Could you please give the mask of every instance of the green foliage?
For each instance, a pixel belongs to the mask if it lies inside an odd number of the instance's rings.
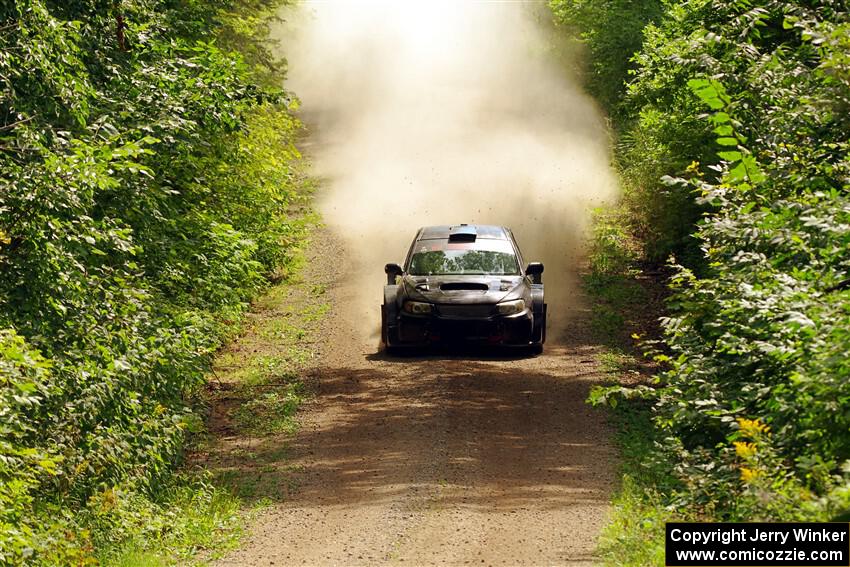
[[[173,2],[161,0],[81,1],[19,0],[0,6],[0,170],[0,383],[0,564],[85,564],[102,547],[127,537],[123,515],[103,525],[93,511],[104,494],[119,493],[137,510],[167,482],[180,459],[185,432],[193,421],[186,396],[203,381],[210,358],[257,290],[289,261],[287,247],[293,227],[286,210],[300,199],[299,155],[292,142],[300,125],[289,113],[289,95],[270,85],[280,66],[269,54],[264,33],[278,0]],[[145,522],[157,515],[150,507]]]
[[[633,266],[638,257],[634,241],[624,228],[624,217],[616,210],[598,209],[594,211],[589,253],[590,267],[590,272],[594,278],[612,278],[630,275],[634,270]]]
[[[689,499],[700,505],[713,506],[718,485],[741,493],[734,506],[728,503],[720,513],[741,517],[825,519],[844,510],[847,479],[840,471],[850,459],[850,368],[841,354],[850,348],[848,293],[833,286],[847,277],[850,242],[850,209],[847,152],[833,152],[833,148],[847,148],[850,124],[841,109],[850,94],[850,76],[840,80],[813,62],[804,33],[788,23],[782,29],[801,47],[800,60],[787,53],[782,61],[772,58],[777,74],[773,81],[758,79],[752,88],[763,87],[788,106],[765,109],[756,122],[737,120],[741,100],[755,97],[749,90],[732,98],[716,81],[693,80],[689,83],[712,112],[707,121],[716,124],[720,181],[710,184],[698,176],[690,181],[719,212],[702,223],[698,233],[710,262],[710,277],[696,278],[685,268],[674,278],[674,316],[667,321],[667,342],[677,354],[658,399],[659,423],[672,432],[681,462],[679,473],[691,480]],[[750,460],[730,448],[750,418],[762,419],[773,433],[753,436]],[[797,139],[790,145],[772,132],[773,128]],[[808,97],[822,100],[818,115],[808,105]],[[834,27],[827,21],[811,22],[815,29]],[[829,44],[819,55],[832,61]],[[699,473],[710,462],[714,465],[711,474]],[[785,80],[786,73],[798,78],[793,82]]]
[[[663,499],[627,474],[622,480],[622,484],[613,501],[612,521],[604,528],[600,536],[598,550],[603,565],[615,567],[642,567],[665,564],[664,534],[666,521],[683,521],[663,507]]]
[[[664,565],[664,536],[665,522],[696,520],[684,510],[666,506],[665,494],[681,488],[668,463],[646,458],[654,453],[661,437],[652,420],[651,389],[646,387],[626,388],[615,386],[597,387],[591,392],[589,402],[595,405],[607,404],[611,406],[610,417],[615,426],[615,441],[620,451],[620,471],[623,481],[614,496],[612,518],[600,535],[598,551],[604,565],[629,566]],[[633,357],[609,353],[604,360],[614,358],[614,364],[605,364],[613,380],[618,380],[635,361]]]
[[[660,18],[663,3],[659,0],[549,0],[556,22],[576,29],[580,39],[587,47],[591,67],[586,79],[587,87],[609,112],[616,113],[624,94],[624,85],[635,66],[630,57],[641,48],[643,29],[647,24]]]
[[[845,353],[850,351],[850,256],[850,69],[848,56],[850,16],[845,3],[678,1],[667,1],[663,17],[645,27],[643,48],[635,55],[636,70],[622,102],[628,110],[619,123],[618,161],[627,190],[626,205],[633,233],[647,242],[645,250],[650,259],[664,250],[679,252],[664,331],[670,369],[658,376],[657,387],[618,391],[652,404],[657,441],[645,462],[667,467],[675,482],[662,491],[663,504],[701,517],[736,520],[826,520],[850,509],[850,370]],[[598,394],[601,400],[621,399],[614,390]],[[662,219],[649,229],[648,219]],[[686,222],[667,222],[679,216]]]
[[[635,267],[639,254],[638,246],[634,239],[624,228],[626,224],[621,209],[598,209],[594,211],[593,226],[588,254],[590,272],[584,279],[584,285],[594,301],[591,322],[591,328],[596,340],[611,347],[617,347],[627,341],[630,334],[638,330],[633,328],[632,322],[627,320],[628,315],[640,312],[640,307],[646,305],[647,295],[644,289],[635,279],[637,271]]]
[[[179,475],[160,487],[153,498],[141,494],[131,488],[116,487],[99,494],[88,504],[86,524],[91,531],[97,560],[106,565],[133,565],[170,564],[177,560],[188,559],[200,550],[221,551],[235,544],[241,531],[241,520],[238,499],[207,481],[204,477]]]
[[[243,430],[256,435],[267,435],[275,433],[294,432],[297,425],[294,415],[304,399],[300,383],[294,383],[285,388],[283,392],[272,391],[259,393],[239,407],[234,413],[234,419],[237,425]]]
[[[35,427],[37,421],[26,419],[27,415],[43,413],[42,403],[49,394],[49,365],[46,360],[27,346],[23,338],[8,330],[1,330],[0,335],[0,419],[0,476],[4,480],[0,485],[0,562],[6,563],[18,558],[23,559],[33,555],[33,531],[38,528],[26,511],[32,508],[34,501],[33,494],[40,485],[54,476],[61,457],[52,448],[40,446],[35,442],[38,432]]]
[[[557,22],[577,29],[581,40],[587,45],[591,71],[586,78],[587,87],[608,112],[617,138],[615,160],[624,194],[622,206],[627,212],[625,225],[633,237],[642,244],[642,257],[652,263],[661,264],[673,253],[685,265],[697,267],[701,260],[698,245],[691,235],[704,210],[688,187],[661,183],[662,177],[681,173],[691,164],[713,154],[708,131],[697,117],[698,102],[688,90],[673,92],[676,85],[683,85],[689,77],[677,64],[668,61],[676,55],[667,45],[668,37],[661,37],[658,30],[667,25],[668,10],[662,0],[593,2],[582,0],[552,0],[550,4]],[[653,75],[651,82],[645,77],[648,63],[668,65],[664,74]],[[650,52],[640,47],[645,43],[655,42],[657,49]]]

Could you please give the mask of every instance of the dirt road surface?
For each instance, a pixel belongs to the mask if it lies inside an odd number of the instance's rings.
[[[603,378],[595,359],[597,352],[589,340],[581,298],[575,298],[567,331],[551,339],[542,357],[528,357],[476,351],[428,352],[400,358],[385,357],[373,340],[365,342],[358,322],[347,316],[344,308],[358,291],[342,277],[350,267],[335,261],[347,255],[331,234],[319,234],[311,248],[307,280],[327,287],[332,309],[322,324],[317,357],[308,372],[316,395],[301,413],[302,428],[288,444],[285,458],[294,477],[284,495],[254,522],[242,547],[219,562],[223,566],[294,565],[593,565],[596,540],[606,517],[610,493],[614,485],[614,453],[602,413],[585,404],[589,389]]]

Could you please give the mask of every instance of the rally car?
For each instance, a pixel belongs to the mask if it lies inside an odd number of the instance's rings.
[[[432,226],[419,229],[409,249],[403,267],[394,263],[386,264],[387,283],[384,287],[384,299],[382,307],[382,339],[387,351],[392,352],[411,346],[425,346],[437,343],[475,342],[484,344],[527,348],[534,352],[541,353],[546,336],[546,306],[542,281],[543,264],[534,262],[524,266],[519,248],[510,229],[499,226],[461,224],[453,226]]]

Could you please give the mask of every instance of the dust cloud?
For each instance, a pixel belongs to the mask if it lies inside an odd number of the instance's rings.
[[[417,228],[424,225],[470,223],[506,225],[514,230],[526,261],[543,261],[551,341],[563,330],[575,303],[577,272],[590,208],[617,197],[617,184],[609,168],[609,146],[604,119],[553,51],[544,3],[451,1],[403,2],[324,1],[302,3],[296,12],[284,13],[283,47],[289,63],[288,86],[302,101],[301,115],[311,132],[307,151],[324,183],[318,205],[326,223],[344,239],[350,258],[346,315],[368,341],[377,338],[385,262],[402,262]]]

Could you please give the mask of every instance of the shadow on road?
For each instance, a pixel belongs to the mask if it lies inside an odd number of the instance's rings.
[[[529,349],[520,347],[504,348],[471,344],[465,345],[448,345],[440,344],[429,347],[413,347],[402,349],[392,353],[387,353],[381,346],[376,353],[366,355],[366,359],[370,361],[379,361],[391,363],[409,363],[413,361],[440,360],[502,360],[506,361],[527,359],[537,357]]]
[[[442,506],[456,505],[490,511],[532,507],[548,509],[602,501],[609,490],[612,449],[597,442],[604,437],[599,420],[585,403],[591,385],[600,379],[589,370],[574,368],[565,374],[562,364],[546,366],[546,358],[517,361],[487,354],[471,361],[469,352],[435,354],[402,360],[367,355],[370,365],[358,368],[319,368],[312,373],[316,397],[309,413],[319,419],[307,422],[295,439],[266,438],[250,448],[250,458],[238,453],[231,462],[221,462],[220,474],[232,475],[243,484],[252,478],[257,497],[285,500],[292,506],[352,506],[416,498],[430,499],[438,495]]]

